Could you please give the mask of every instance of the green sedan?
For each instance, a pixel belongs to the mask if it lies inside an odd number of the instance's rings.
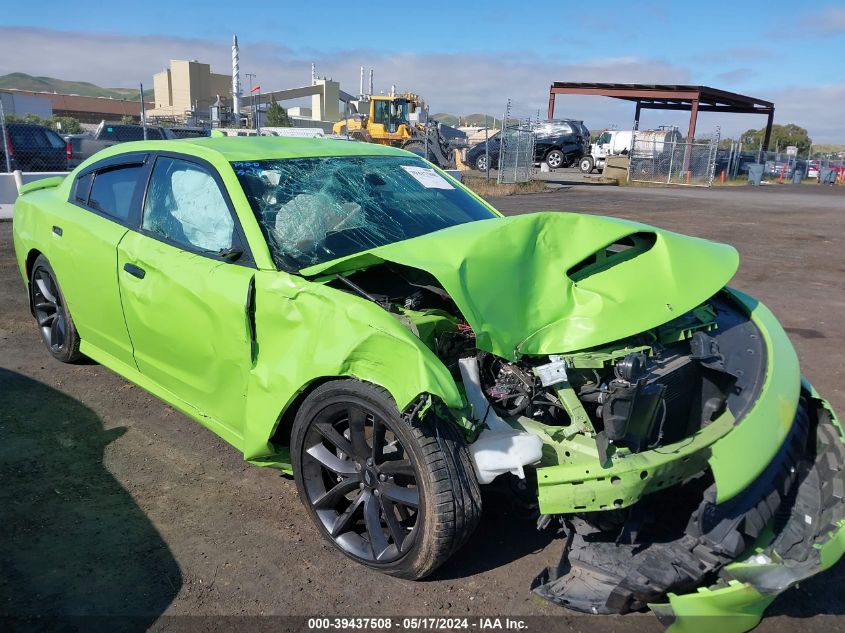
[[[828,404],[802,379],[795,351],[774,316],[760,302],[728,286],[738,267],[738,254],[728,246],[614,218],[547,212],[506,218],[447,174],[407,151],[342,140],[266,137],[126,143],[100,152],[65,177],[41,180],[24,186],[14,210],[14,244],[35,319],[49,354],[63,363],[90,357],[147,390],[225,439],[251,462],[291,474],[316,528],[346,556],[385,573],[413,580],[430,574],[469,539],[481,515],[481,487],[495,487],[546,528],[565,535],[562,557],[533,579],[534,592],[569,609],[590,613],[623,613],[649,608],[677,632],[708,626],[702,615],[724,615],[726,632],[753,628],[774,596],[838,561],[845,547],[845,452],[842,427]]]

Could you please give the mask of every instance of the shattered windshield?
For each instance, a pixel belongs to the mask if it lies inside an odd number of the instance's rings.
[[[260,224],[277,265],[287,270],[296,270],[373,248],[426,234],[455,225],[495,217],[486,207],[465,191],[455,186],[420,159],[408,157],[347,156],[268,160],[231,163]]]

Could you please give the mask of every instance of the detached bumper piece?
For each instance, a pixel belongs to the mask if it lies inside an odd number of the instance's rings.
[[[781,449],[762,474],[739,495],[717,505],[715,485],[706,476],[645,498],[623,515],[615,517],[610,513],[590,513],[564,518],[565,549],[558,567],[549,568],[536,578],[532,588],[537,594],[557,604],[576,611],[597,614],[621,614],[649,607],[673,633],[711,630],[718,615],[720,633],[742,632],[754,628],[775,596],[799,582],[832,566],[845,552],[845,449],[843,430],[830,407],[806,384],[793,423]]]

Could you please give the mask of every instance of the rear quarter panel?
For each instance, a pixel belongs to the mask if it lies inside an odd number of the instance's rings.
[[[24,281],[27,281],[27,275],[26,264],[28,255],[35,249],[49,258],[52,245],[52,227],[56,222],[56,212],[60,210],[63,200],[59,192],[63,190],[66,183],[62,183],[59,187],[37,190],[18,197],[14,205],[13,222],[13,240],[18,266]]]

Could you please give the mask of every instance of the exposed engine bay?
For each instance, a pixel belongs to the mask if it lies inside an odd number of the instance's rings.
[[[334,278],[329,284],[372,300],[401,320],[430,347],[458,381],[462,381],[460,359],[474,358],[478,366],[480,385],[490,408],[504,419],[530,421],[563,430],[567,438],[579,434],[594,439],[599,460],[603,464],[614,452],[638,453],[676,442],[710,424],[729,407],[736,418],[753,397],[753,386],[758,380],[764,353],[759,336],[751,331],[749,322],[731,309],[725,300],[717,297],[664,325],[631,338],[598,348],[560,356],[524,356],[513,362],[476,348],[475,335],[454,303],[433,277],[422,271],[388,263]],[[741,355],[735,348],[742,345]]]

